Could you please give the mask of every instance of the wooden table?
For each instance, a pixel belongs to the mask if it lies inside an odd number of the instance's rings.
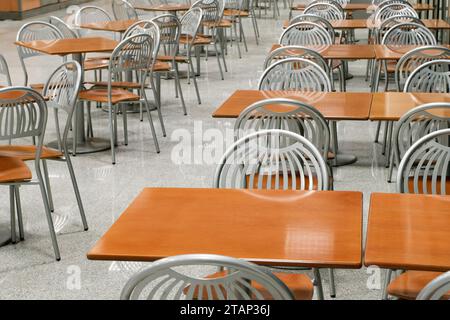
[[[179,11],[187,11],[190,9],[191,5],[187,4],[181,4],[174,3],[170,4],[150,5],[149,6],[145,5],[139,5],[137,4],[133,7],[138,10],[148,11],[163,12],[168,12],[175,13]]]
[[[434,93],[415,93],[393,92],[378,92],[373,94],[372,102],[371,106],[369,120],[396,121],[408,111],[420,105],[433,102],[443,102],[450,103],[450,94]],[[442,116],[450,117],[450,114],[442,114]]]
[[[383,268],[431,271],[446,271],[450,270],[450,212],[450,196],[417,195],[413,194],[393,194],[373,193],[371,196],[365,256],[365,266],[375,265]]]
[[[334,29],[367,29],[375,27],[373,23],[370,19],[345,19],[343,20],[331,20],[330,22]],[[422,19],[422,21],[427,28],[434,30],[439,30],[450,29],[450,24],[442,19]],[[285,30],[289,25],[289,20],[285,20],[283,23],[283,27]]]
[[[337,92],[310,92],[310,93],[295,91],[271,91],[249,90],[236,90],[232,95],[215,110],[212,116],[215,118],[237,118],[245,108],[258,101],[271,98],[287,98],[296,100],[310,104],[319,110],[327,120],[365,120],[369,119],[372,97],[371,93]]]
[[[98,22],[82,24],[79,27],[79,28],[95,30],[104,31],[123,33],[132,25],[138,20],[113,20],[115,21],[110,21]]]
[[[372,45],[365,45],[343,44],[339,44],[337,45],[333,45],[317,47],[313,47],[305,46],[315,50],[321,54],[325,59],[347,60],[364,59],[375,59],[375,53]],[[279,44],[273,44],[271,48],[271,52],[282,46]],[[295,51],[292,51],[293,55],[295,55]]]
[[[112,52],[118,44],[118,42],[111,39],[100,37],[93,37],[91,38],[63,39],[53,40],[40,40],[28,42],[24,42],[16,41],[15,44],[21,46],[49,55],[57,55],[61,56],[72,55],[74,60],[83,65],[82,55],[86,53],[103,52]],[[84,108],[80,107],[76,108],[77,124],[77,153],[89,153],[110,149],[110,143],[109,139],[89,138],[85,136],[84,121]],[[72,142],[68,138],[68,146],[73,146]]]
[[[152,261],[174,255],[193,253],[219,254],[248,260],[262,265],[307,267],[360,268],[362,264],[361,242],[362,236],[362,192],[321,191],[299,191],[224,189],[145,188],[119,218],[87,254],[88,259],[95,260]]]

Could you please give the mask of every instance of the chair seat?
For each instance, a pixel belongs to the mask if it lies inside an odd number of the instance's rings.
[[[314,290],[313,284],[311,280],[307,275],[301,274],[286,273],[278,272],[280,273],[274,272],[273,274],[281,280],[293,293],[296,300],[311,300],[313,296]],[[271,295],[258,283],[253,282],[252,286],[260,292],[265,299],[272,299]],[[210,279],[219,278],[226,276],[226,271],[220,271],[207,276],[206,278]],[[193,298],[198,300],[198,292],[194,292]],[[182,291],[186,294],[189,289],[189,285]],[[216,299],[218,298],[213,292],[213,298]],[[206,300],[206,295],[202,297]]]
[[[197,36],[194,41],[193,44],[194,45],[206,45],[211,44],[211,39],[205,38],[206,37]],[[180,38],[180,44],[187,44],[191,42],[193,38],[187,35],[181,35]]]
[[[140,89],[141,87],[141,83],[123,81],[121,82],[112,82],[111,84],[113,88],[121,88],[136,89]],[[85,84],[91,85],[94,87],[106,87],[108,86],[108,82],[106,81],[102,81],[100,82],[86,82]]]
[[[90,89],[86,90],[80,92],[79,97],[80,100],[100,102],[101,103],[109,103],[108,94],[108,89]],[[112,89],[111,100],[112,104],[116,104],[121,102],[134,101],[140,101],[140,96],[126,90],[119,88]]]
[[[169,63],[161,61],[156,61],[153,68],[153,71],[158,72],[167,72],[171,70],[171,67]]]
[[[30,84],[30,87],[36,91],[41,92],[42,92],[42,91],[44,88],[44,84],[42,83],[39,83],[35,84]]]
[[[13,158],[0,156],[0,183],[16,182],[25,181],[31,180],[32,174],[30,170],[26,164],[21,160],[17,158]]]
[[[225,9],[223,15],[226,16],[234,16],[247,17],[249,16],[249,12],[244,10],[229,9]]]
[[[37,147],[33,145],[0,145],[0,157],[9,157],[19,159],[22,161],[34,160],[36,157],[36,153]],[[43,159],[55,159],[63,157],[63,153],[58,150],[46,147],[42,147],[42,152],[40,158]]]
[[[436,272],[414,271],[406,271],[406,272],[397,277],[389,284],[388,289],[388,293],[392,296],[397,297],[401,299],[411,300],[415,300],[421,290],[431,281],[443,273]],[[450,299],[450,291],[444,295],[443,299]]]
[[[173,60],[173,56],[159,56],[158,55],[157,60],[164,62],[172,62]],[[176,62],[185,63],[189,62],[188,61],[188,58],[185,56],[176,56],[175,59]]]
[[[90,71],[95,70],[104,69],[109,67],[109,60],[107,59],[89,59],[91,60],[86,60],[84,63],[84,71]]]

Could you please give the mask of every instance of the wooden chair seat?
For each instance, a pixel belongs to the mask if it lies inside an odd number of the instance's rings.
[[[286,284],[293,293],[296,300],[311,300],[313,296],[314,290],[313,284],[310,278],[307,275],[301,274],[283,273],[272,273],[276,276],[284,283]],[[260,292],[265,299],[272,299],[271,295],[266,291],[262,287],[259,283],[252,282],[252,286]],[[210,279],[219,278],[226,276],[226,271],[220,271],[207,276],[206,278]],[[193,298],[198,300],[198,293],[197,288],[194,292]],[[182,291],[186,294],[189,290],[189,285]],[[214,299],[218,299],[218,296],[213,292]],[[206,299],[206,294],[205,292],[202,299]],[[223,288],[222,293],[225,297],[225,291]]]
[[[388,293],[392,296],[397,297],[401,299],[411,300],[415,300],[420,291],[431,281],[443,273],[436,272],[414,271],[406,271],[406,272],[397,277],[389,284],[388,289]],[[447,300],[450,299],[450,291],[442,298]]]
[[[36,153],[37,147],[33,145],[0,145],[0,157],[9,157],[19,159],[22,161],[27,161],[36,159]],[[43,159],[57,159],[63,157],[63,153],[58,150],[50,148],[43,146],[42,151],[40,158]]]
[[[84,71],[90,71],[95,70],[104,69],[109,67],[109,59],[89,59],[91,60],[86,60],[84,63]]]
[[[157,59],[158,60],[162,62],[172,62],[174,60],[173,57],[174,56],[158,56]],[[185,56],[175,56],[175,61],[181,63],[187,63],[188,61],[187,57]]]
[[[108,94],[108,89],[90,89],[86,90],[80,92],[79,97],[80,100],[100,102],[101,103],[109,103]],[[116,104],[121,102],[132,101],[140,101],[140,96],[126,90],[119,88],[112,89],[111,100],[112,104]]]
[[[123,81],[121,82],[112,82],[111,84],[113,88],[133,89],[140,89],[141,87],[141,83]],[[86,82],[85,84],[91,85],[94,87],[106,87],[108,86],[108,82],[106,81],[102,81],[100,82]]]
[[[197,36],[194,41],[193,44],[194,45],[207,45],[211,44],[211,39],[205,38],[206,37]],[[181,35],[180,38],[180,44],[187,44],[191,42],[192,40],[192,38],[186,35]]]
[[[30,170],[26,164],[21,160],[17,158],[13,158],[0,156],[0,183],[27,181],[32,179],[32,174]]]
[[[171,70],[171,67],[169,63],[161,61],[156,61],[154,65],[153,70],[155,72],[167,72]]]
[[[243,17],[247,17],[249,16],[249,12],[244,10],[229,9],[225,9],[223,15],[228,17],[231,16],[231,17],[236,16]]]

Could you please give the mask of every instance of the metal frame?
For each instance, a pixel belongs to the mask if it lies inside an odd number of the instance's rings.
[[[335,42],[335,31],[332,25],[328,20],[316,15],[312,14],[301,14],[296,16],[289,21],[289,25],[292,25],[298,22],[307,21],[315,23],[325,28],[330,35],[333,43]]]
[[[113,14],[116,20],[136,20],[138,19],[138,15],[132,4],[131,4],[126,0],[112,0],[112,8]]]
[[[306,7],[303,13],[306,14],[311,14],[316,15],[328,20],[341,20],[345,19],[345,13],[343,9],[337,2],[333,1],[319,1],[313,3]]]
[[[293,45],[316,46],[320,47],[334,44],[333,43],[333,39],[325,28],[318,24],[313,22],[307,21],[302,21],[291,25],[283,31],[279,39],[279,43],[283,45]]]
[[[450,291],[450,271],[442,274],[433,280],[424,287],[420,292],[416,299],[419,300],[438,300],[440,299]]]
[[[5,78],[6,84],[7,86],[11,86],[12,84],[8,65],[6,60],[3,55],[0,54],[0,75],[3,75]]]
[[[416,68],[409,76],[405,84],[404,91],[407,92],[431,92],[446,93],[450,92],[450,60],[446,59],[439,59],[427,62]]]
[[[295,300],[294,295],[286,285],[274,275],[262,267],[246,261],[224,256],[207,254],[189,254],[170,257],[158,260],[146,269],[133,276],[126,284],[121,293],[120,300],[138,300],[141,296],[147,299],[170,300],[168,299],[179,300],[183,299],[190,300],[196,298],[202,300],[255,300],[264,300],[262,290],[276,300]],[[188,270],[184,269],[192,266],[206,266],[226,269],[226,274],[215,278],[194,276],[190,275]],[[260,292],[252,285],[252,281],[257,283],[263,288]]]

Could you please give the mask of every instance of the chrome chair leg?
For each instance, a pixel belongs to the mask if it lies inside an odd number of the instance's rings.
[[[16,188],[12,185],[9,186],[10,192],[10,219],[11,237],[11,241],[14,245],[17,241],[16,236],[16,216],[15,212],[16,207],[15,202],[15,193],[14,188]]]
[[[221,77],[222,80],[224,80],[224,77],[222,68],[220,60],[220,53],[219,53],[217,45],[216,40],[214,40],[214,46],[216,53],[217,62],[218,64]]]
[[[161,127],[163,135],[163,137],[166,137],[166,132],[165,128],[161,111],[161,107],[160,102],[158,98],[158,90],[160,89],[155,88],[153,80],[150,82],[152,83],[151,87],[152,91],[155,101],[157,111],[160,122]],[[143,94],[145,98],[146,103],[148,106],[148,99],[147,101],[145,90],[144,90]],[[161,78],[157,77],[157,83],[156,87],[160,87],[159,83],[160,79]]]
[[[127,117],[127,108],[126,104],[121,104],[122,110],[123,125],[124,135],[124,143],[127,147],[128,143],[128,127],[127,122],[128,124]]]
[[[15,196],[17,211],[18,222],[19,230],[19,236],[21,241],[25,240],[24,239],[24,233],[23,220],[21,203],[20,196],[19,185],[18,185],[16,186],[15,187]]]
[[[185,115],[187,115],[187,111],[186,108],[183,94],[180,81],[178,68],[177,63],[174,64],[175,76],[175,83],[177,90],[175,91],[179,92],[179,95],[181,102],[184,114]]]
[[[54,207],[53,200],[50,183],[48,171],[47,162],[46,160],[42,160],[44,176],[45,180],[45,185],[47,192],[48,196],[48,200],[51,213],[52,212],[54,212]]]
[[[198,100],[198,104],[201,104],[201,101],[198,87],[196,79],[193,65],[191,60],[189,57],[189,63],[188,61],[189,67],[188,67],[191,71],[192,76],[193,74],[193,79],[194,85],[196,92]]]
[[[323,289],[322,281],[320,273],[320,270],[316,268],[313,268],[314,278],[314,286],[318,287],[317,288],[318,299],[320,300],[324,300],[324,296]]]
[[[154,127],[153,120],[151,115],[148,101],[145,94],[145,90],[144,89],[143,95],[144,103],[147,113],[147,115],[151,130],[153,138],[155,144],[156,152],[159,153],[160,153],[159,145],[158,142],[155,129]]]
[[[113,110],[113,106],[111,105],[109,105],[109,109],[108,111],[109,117],[110,131],[111,149],[112,164],[115,165],[116,161],[115,154],[115,141],[114,136],[115,134],[114,129]]]
[[[374,142],[377,143],[378,143],[379,136],[381,125],[381,121],[378,121],[376,130]]]

